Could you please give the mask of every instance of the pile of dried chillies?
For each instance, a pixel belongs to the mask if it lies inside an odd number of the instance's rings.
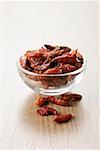
[[[46,45],[45,43],[44,47],[41,48],[36,50],[31,50],[26,51],[26,53],[20,59],[20,63],[22,67],[29,71],[40,74],[57,74],[66,73],[74,71],[78,69],[82,66],[83,62],[83,58],[81,54],[77,51],[79,50],[71,50],[71,48],[64,46],[56,46]]]
[[[20,59],[20,63],[23,68],[34,73],[38,74],[38,76],[34,75],[27,75],[28,78],[33,80],[41,82],[41,84],[44,88],[55,87],[60,87],[66,85],[68,82],[73,81],[76,75],[75,74],[66,76],[63,75],[66,73],[72,72],[82,67],[83,62],[84,63],[82,55],[80,54],[78,50],[70,50],[72,49],[66,46],[56,46],[46,45],[45,43],[44,47],[41,48],[36,50],[30,50],[26,51],[26,52]],[[47,75],[52,75],[50,74],[54,75],[63,74],[61,77],[57,76],[44,76]]]
[[[66,93],[64,94],[63,94],[58,98],[54,96],[47,96],[41,97],[35,101],[35,105],[36,104],[41,107],[41,108],[37,110],[37,114],[38,113],[42,116],[54,115],[56,116],[54,120],[55,121],[58,123],[68,122],[70,120],[74,117],[72,114],[62,114],[57,111],[57,110],[50,106],[47,106],[47,104],[49,104],[51,102],[57,105],[64,106],[73,106],[77,104],[82,98],[82,96],[80,94]]]

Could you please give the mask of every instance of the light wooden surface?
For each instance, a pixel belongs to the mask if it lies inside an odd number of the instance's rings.
[[[66,150],[99,150],[98,143],[99,128],[98,125],[98,73],[97,75],[98,67],[98,3],[96,2],[30,2],[3,2],[2,11],[2,17],[1,21],[2,31],[2,44],[0,49],[2,58],[2,66],[3,78],[0,92],[1,97],[0,101],[1,111],[0,127],[1,131],[0,138],[0,150]],[[47,43],[66,44],[74,48],[78,48],[82,50],[85,54],[88,60],[88,64],[86,72],[84,77],[82,81],[73,91],[77,92],[82,94],[83,98],[81,102],[77,106],[68,108],[55,106],[54,107],[64,113],[68,112],[72,113],[77,117],[69,123],[62,124],[60,125],[53,122],[53,117],[42,117],[36,114],[36,107],[33,102],[36,96],[36,94],[27,87],[20,78],[17,72],[16,67],[16,60],[17,56],[24,52],[25,50],[35,48],[42,45],[43,43]]]

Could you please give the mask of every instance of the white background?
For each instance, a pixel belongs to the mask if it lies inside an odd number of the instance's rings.
[[[1,129],[0,144],[0,148],[10,150],[14,149],[45,150],[53,149],[55,150],[59,149],[78,150],[98,150],[98,73],[97,75],[98,67],[98,54],[99,50],[98,45],[98,22],[99,18],[98,7],[98,2],[3,2],[1,10],[1,50],[1,55],[3,78],[1,87],[1,110],[1,121],[0,125]],[[51,117],[49,118],[42,118],[36,114],[36,108],[33,104],[35,94],[23,83],[18,75],[16,68],[16,58],[27,49],[31,49],[35,48],[40,47],[45,43],[67,45],[73,48],[78,48],[83,51],[87,59],[88,63],[86,72],[84,78],[80,84],[75,90],[83,95],[83,98],[79,105],[72,108],[65,108],[59,107],[60,111],[65,112],[71,112],[77,116],[75,120],[67,124],[59,125],[54,124]]]

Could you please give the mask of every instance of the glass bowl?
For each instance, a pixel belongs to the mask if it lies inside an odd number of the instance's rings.
[[[84,71],[86,68],[86,60],[83,56],[84,60],[84,62],[81,68],[78,69],[72,72],[61,74],[39,74],[31,72],[23,68],[22,67],[20,64],[19,58],[17,62],[17,67],[19,74],[22,79],[26,84],[27,85],[33,90],[40,93],[40,94],[47,95],[59,95],[65,93],[69,91],[76,85],[81,81],[84,73]]]

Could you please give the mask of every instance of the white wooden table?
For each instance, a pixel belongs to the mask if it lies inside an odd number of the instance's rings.
[[[1,95],[0,104],[1,109],[0,110],[1,114],[0,125],[1,132],[0,137],[0,150],[43,150],[84,150],[99,150],[98,143],[98,128],[99,130],[98,123],[98,73],[97,75],[98,67],[98,50],[98,3],[96,2],[3,2],[2,6],[1,15],[2,16],[1,23],[2,31],[1,52],[2,66],[3,78],[0,91]],[[58,44],[71,46],[73,48],[78,48],[82,50],[85,54],[87,58],[88,64],[86,72],[84,77],[82,81],[73,91],[77,92],[82,94],[83,98],[81,102],[77,106],[73,107],[64,108],[55,106],[59,110],[64,113],[70,112],[76,115],[76,119],[72,120],[71,122],[59,125],[53,122],[53,117],[42,117],[36,114],[36,106],[33,104],[36,94],[26,86],[20,78],[17,72],[16,65],[16,60],[17,56],[24,52],[25,50],[35,48],[45,43]]]

